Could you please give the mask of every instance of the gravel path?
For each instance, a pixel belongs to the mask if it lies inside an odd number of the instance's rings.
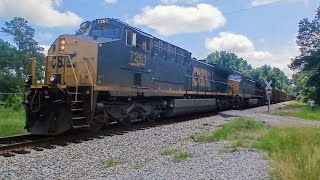
[[[315,127],[320,127],[320,121],[303,120],[298,118],[285,116],[273,115],[269,113],[267,113],[267,106],[261,106],[263,107],[259,107],[240,111],[241,110],[233,110],[221,112],[219,114],[223,116],[236,117],[243,116],[247,117],[251,117],[257,120],[262,121],[268,123],[273,126],[287,126],[285,127],[293,126],[297,126],[302,127],[300,126]],[[270,112],[271,112],[277,109],[285,107],[284,103],[279,103],[277,104],[272,104],[270,108]]]
[[[225,149],[232,142],[224,141],[213,143],[196,143],[189,139],[189,135],[206,130],[211,130],[224,123],[234,118],[225,118],[218,115],[190,121],[154,127],[146,129],[129,132],[122,135],[107,136],[102,139],[97,139],[76,144],[71,144],[65,147],[57,147],[56,149],[46,150],[39,152],[33,151],[29,154],[16,156],[7,158],[0,158],[0,179],[268,179],[268,172],[271,167],[269,162],[265,158],[267,155],[254,149],[243,148],[235,152],[226,152]],[[176,162],[171,155],[162,155],[161,152],[166,148],[178,148],[185,152],[191,153],[192,157]],[[108,168],[102,161],[111,157],[116,159],[120,162],[116,165]]]

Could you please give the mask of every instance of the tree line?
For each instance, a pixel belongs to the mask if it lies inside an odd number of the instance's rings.
[[[291,69],[297,71],[297,73],[293,75],[292,79],[294,86],[293,91],[298,98],[306,102],[309,99],[314,99],[319,105],[320,101],[320,4],[318,8],[317,8],[315,16],[313,20],[310,20],[306,18],[299,22],[299,28],[296,42],[299,47],[300,55],[292,59],[291,63],[289,66]]]
[[[43,67],[45,57],[43,53],[43,49],[35,39],[35,30],[29,25],[27,20],[17,17],[12,20],[8,22],[5,22],[4,27],[1,28],[1,33],[6,35],[11,38],[12,43],[5,41],[0,38],[0,92],[21,93],[23,92],[24,80],[29,72],[30,57],[36,57],[37,61],[37,75],[39,79],[43,71],[44,65]]]

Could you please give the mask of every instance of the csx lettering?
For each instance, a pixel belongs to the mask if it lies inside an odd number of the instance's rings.
[[[136,67],[144,67],[146,65],[147,55],[145,55],[141,53],[130,51],[129,54],[130,52],[130,56],[129,65]]]
[[[57,68],[61,68],[64,67],[64,57],[60,56],[59,56],[57,61],[56,57],[53,57],[52,62],[52,67],[53,69],[57,67]]]
[[[211,87],[211,84],[209,80],[208,80],[210,77],[210,72],[205,69],[200,68],[198,67],[194,67],[193,70],[193,75],[194,77],[192,79],[192,85],[194,86],[207,87]],[[197,74],[197,77],[195,77],[195,74]]]

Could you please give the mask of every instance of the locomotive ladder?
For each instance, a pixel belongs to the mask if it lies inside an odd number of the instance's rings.
[[[93,95],[94,85],[92,77],[89,68],[88,64],[83,58],[82,60],[86,67],[87,72],[89,76],[90,82],[90,90],[88,94],[88,88],[82,89],[78,89],[78,87],[75,88],[76,91],[72,91],[68,93],[72,95],[73,102],[72,100],[72,103],[71,108],[73,127],[76,128],[86,128],[90,127],[91,122],[92,118],[90,118],[90,114],[92,114],[93,106]],[[88,107],[87,101],[88,102],[90,102]]]

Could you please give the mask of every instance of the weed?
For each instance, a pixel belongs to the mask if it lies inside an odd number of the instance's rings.
[[[183,160],[189,157],[192,157],[192,154],[187,152],[179,152],[175,153],[173,157],[174,157],[174,161],[178,162],[179,161]]]
[[[101,163],[103,163],[105,167],[110,168],[108,167],[112,167],[120,163],[120,161],[114,157],[109,158],[102,161],[104,162]]]
[[[184,152],[177,148],[166,148],[168,149],[164,149],[161,154],[164,155],[173,155],[173,158],[175,162],[178,162],[185,159],[189,157],[192,157],[192,154],[187,152]]]
[[[179,151],[181,151],[177,148],[167,148],[163,150],[161,154],[164,155],[171,155],[175,154]]]
[[[293,128],[270,128],[251,119],[241,118],[226,124],[216,131],[210,133],[206,132],[201,134],[197,134],[192,136],[195,141],[208,142],[217,141],[222,139],[235,140],[232,145],[221,150],[223,152],[235,152],[241,147],[247,147],[249,146],[267,151],[275,167],[270,174],[276,179],[319,179],[320,175],[320,129],[318,128],[297,127]]]
[[[206,132],[199,134],[191,135],[190,138],[197,142],[213,142],[225,139],[238,137],[239,134],[244,132],[257,131],[264,127],[263,123],[253,120],[255,119],[240,117],[242,118],[238,118],[235,120],[225,124],[220,128],[212,132]]]
[[[271,114],[285,116],[290,116],[299,118],[307,120],[320,120],[320,107],[318,106],[314,106],[316,107],[312,110],[307,104],[301,103],[297,101],[291,101],[284,105],[289,108],[288,111],[286,111],[286,109],[280,111],[276,111]],[[290,110],[289,109],[291,108],[295,108],[294,111]]]

